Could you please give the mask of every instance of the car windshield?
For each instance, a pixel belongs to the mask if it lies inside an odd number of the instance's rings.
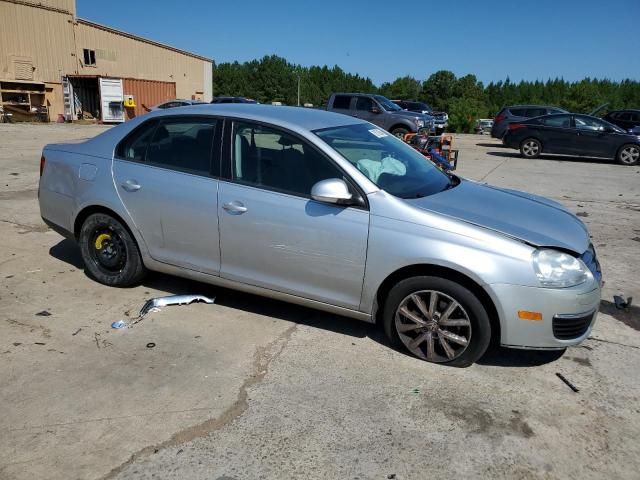
[[[397,105],[385,97],[384,96],[376,95],[374,98],[380,103],[385,110],[390,111],[401,111],[402,109]]]
[[[351,163],[379,188],[399,198],[419,198],[437,193],[457,185],[459,181],[456,177],[447,175],[414,149],[392,135],[370,124],[361,124],[333,127],[314,131],[314,133]]]

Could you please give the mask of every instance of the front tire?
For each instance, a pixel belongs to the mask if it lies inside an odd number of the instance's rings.
[[[391,132],[391,134],[403,140],[405,135],[411,132],[410,131],[410,130],[404,127],[395,127]]]
[[[84,222],[80,230],[79,241],[81,254],[87,270],[90,276],[99,282],[108,286],[125,287],[133,285],[141,281],[146,272],[137,244],[127,229],[117,220],[108,214],[97,213],[89,216]]]
[[[386,300],[383,315],[384,328],[388,337],[395,346],[406,349],[414,355],[426,361],[458,367],[468,367],[482,357],[489,345],[491,337],[491,327],[487,312],[478,298],[469,290],[456,282],[438,277],[421,276],[405,279],[392,288]]]
[[[635,144],[628,144],[622,146],[618,152],[616,159],[618,163],[623,165],[630,166],[634,166],[638,164],[640,160],[640,146]]]
[[[521,142],[520,149],[521,155],[525,158],[533,159],[538,158],[542,150],[542,145],[538,139],[532,138],[527,138]]]

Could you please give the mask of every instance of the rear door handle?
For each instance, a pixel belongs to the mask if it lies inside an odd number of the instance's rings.
[[[126,180],[121,186],[125,191],[132,192],[138,191],[141,187],[142,186],[136,182],[138,181],[134,180]]]
[[[232,201],[227,203],[223,204],[223,209],[230,214],[235,215],[239,215],[244,213],[248,210],[241,201]]]

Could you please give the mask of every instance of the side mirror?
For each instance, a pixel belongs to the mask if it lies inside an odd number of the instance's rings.
[[[317,182],[311,189],[311,196],[314,200],[325,203],[336,204],[347,204],[351,202],[353,197],[347,185],[344,180],[336,178],[332,178]]]
[[[382,113],[381,112],[379,108],[374,106],[375,107],[371,107],[370,112],[376,114]]]

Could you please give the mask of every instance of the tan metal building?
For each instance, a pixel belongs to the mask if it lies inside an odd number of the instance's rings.
[[[212,60],[201,56],[76,17],[75,0],[0,0],[0,97],[5,111],[13,113],[16,119],[49,119],[55,122],[61,114],[66,120],[93,118],[108,122],[119,122],[144,113],[151,106],[172,98],[197,99],[208,101],[212,100]]]

